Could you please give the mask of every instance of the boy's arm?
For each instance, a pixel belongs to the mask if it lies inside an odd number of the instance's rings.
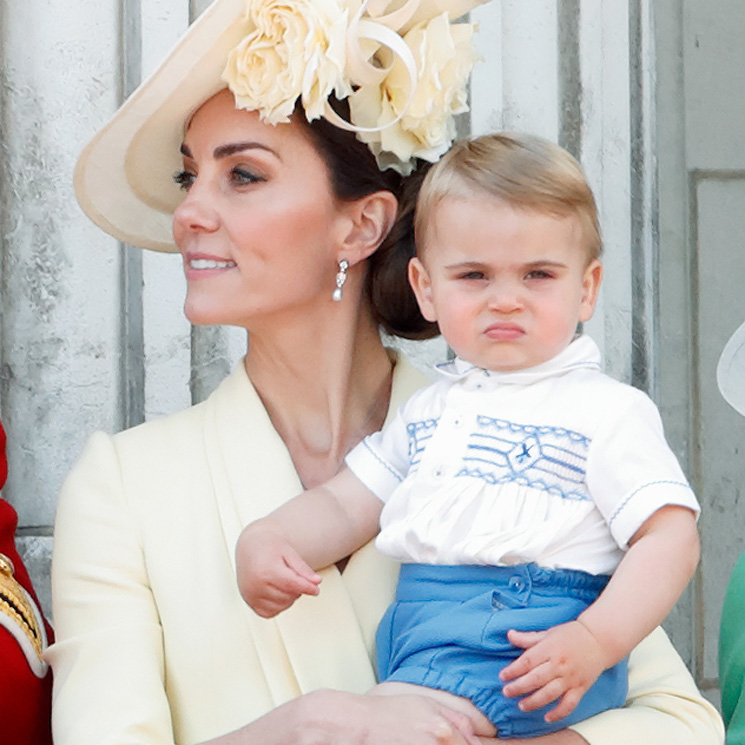
[[[509,632],[509,641],[526,651],[502,672],[502,679],[511,682],[503,688],[506,696],[528,695],[520,704],[521,709],[528,711],[542,707],[559,698],[559,704],[546,715],[547,721],[555,721],[572,712],[583,695],[602,672],[621,660],[665,618],[690,580],[698,560],[699,546],[694,513],[685,507],[665,506],[649,517],[629,542],[630,547],[604,591],[596,601],[574,621],[543,632]]]
[[[382,503],[348,468],[344,469],[324,485],[302,493],[265,517],[250,524],[243,530],[236,545],[236,562],[239,588],[244,599],[260,616],[271,617],[288,607],[302,594],[317,594],[321,577],[314,571],[344,558],[371,539],[377,532]]]

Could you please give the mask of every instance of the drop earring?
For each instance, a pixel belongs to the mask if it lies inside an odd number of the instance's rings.
[[[332,294],[332,299],[336,302],[341,301],[343,292],[342,290],[347,278],[347,271],[349,267],[349,262],[346,260],[340,260],[338,263],[338,272],[335,279],[336,287]]]

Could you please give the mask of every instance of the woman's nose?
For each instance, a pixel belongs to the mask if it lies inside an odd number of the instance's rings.
[[[185,197],[173,213],[173,221],[174,235],[185,232],[212,232],[216,230],[219,224],[219,217],[209,197],[208,189],[200,185],[197,178],[195,179]]]

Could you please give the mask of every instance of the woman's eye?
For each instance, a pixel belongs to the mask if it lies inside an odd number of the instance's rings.
[[[188,191],[192,184],[196,175],[186,170],[182,170],[175,173],[173,177],[174,182],[184,191]]]
[[[261,177],[257,176],[244,168],[236,167],[231,170],[231,178],[233,182],[239,185],[256,183],[266,180]]]

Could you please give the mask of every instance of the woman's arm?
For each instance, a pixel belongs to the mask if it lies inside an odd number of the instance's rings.
[[[57,641],[46,654],[54,672],[53,738],[56,745],[174,745],[170,710],[164,686],[164,655],[162,629],[148,579],[145,560],[135,526],[125,500],[118,459],[110,438],[98,433],[90,439],[80,459],[63,486],[57,510],[52,569],[52,597]]]
[[[480,745],[478,738],[464,736],[461,732],[469,727],[467,717],[444,706],[430,698],[417,696],[398,696],[384,697],[361,695],[329,690],[319,690],[288,702],[252,723],[236,731],[200,745]]]

